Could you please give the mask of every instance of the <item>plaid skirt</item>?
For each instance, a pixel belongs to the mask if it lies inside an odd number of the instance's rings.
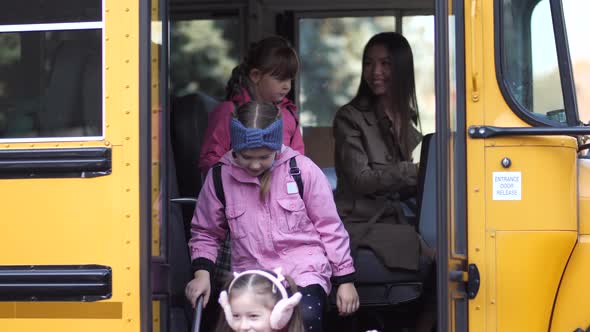
[[[222,288],[231,278],[231,241],[229,233],[225,240],[220,247],[218,253],[215,270],[213,274],[213,282]]]

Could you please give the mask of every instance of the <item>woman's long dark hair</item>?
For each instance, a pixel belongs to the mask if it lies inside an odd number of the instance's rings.
[[[260,70],[262,74],[268,74],[280,80],[294,79],[299,69],[299,60],[295,50],[286,39],[278,36],[272,36],[263,39],[251,45],[244,60],[236,67],[232,71],[231,76],[226,86],[226,99],[229,100],[233,96],[241,93],[241,90],[245,88],[252,97],[254,97],[250,80],[248,76],[252,69],[256,69]]]
[[[368,50],[374,46],[380,45],[384,46],[388,53],[391,66],[390,78],[392,83],[390,92],[391,98],[390,102],[392,111],[396,113],[401,122],[399,136],[400,144],[403,149],[409,149],[408,144],[408,138],[410,122],[418,124],[418,108],[415,87],[414,67],[412,50],[406,38],[401,34],[394,32],[384,32],[373,36],[366,45],[363,52],[363,65],[365,62]],[[372,104],[375,102],[376,97],[372,90],[364,79],[364,66],[358,91],[352,102],[358,104],[361,100],[368,101]]]

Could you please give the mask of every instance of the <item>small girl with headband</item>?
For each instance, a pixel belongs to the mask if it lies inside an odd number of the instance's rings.
[[[285,274],[293,278],[303,297],[299,305],[306,330],[310,332],[322,332],[322,317],[329,292],[336,292],[336,302],[340,315],[350,315],[359,308],[359,299],[354,285],[355,271],[350,251],[349,237],[338,215],[329,182],[319,167],[308,158],[283,144],[283,124],[280,111],[274,104],[254,101],[239,107],[230,123],[232,149],[221,158],[220,177],[216,179],[222,183],[224,204],[216,193],[215,180],[209,171],[199,195],[191,226],[190,246],[194,278],[185,288],[186,297],[194,304],[199,295],[203,295],[206,304],[211,293],[211,283],[219,248],[229,231],[231,246],[231,268],[234,273],[255,269],[268,269],[281,266]]]
[[[304,332],[303,323],[297,306],[303,296],[297,291],[297,287],[292,278],[283,276],[278,269],[273,273],[269,271],[259,270],[249,270],[241,273],[236,273],[227,290],[222,292],[219,297],[219,303],[223,310],[222,314],[226,323],[219,326],[216,332],[237,331],[245,331],[268,332],[274,331],[295,332]]]

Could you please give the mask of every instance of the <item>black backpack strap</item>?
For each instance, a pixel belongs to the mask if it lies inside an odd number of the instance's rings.
[[[290,174],[293,178],[295,181],[297,185],[299,194],[301,198],[302,199],[303,199],[304,189],[303,183],[302,181],[301,172],[297,165],[296,158],[297,157],[292,157],[289,162],[290,168]]]
[[[225,196],[223,188],[222,176],[221,175],[222,163],[217,163],[213,166],[212,171],[213,179],[216,195],[219,200],[222,204],[224,208],[226,203],[225,199]]]

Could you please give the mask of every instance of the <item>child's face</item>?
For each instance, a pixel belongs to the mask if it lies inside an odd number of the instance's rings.
[[[259,70],[254,69],[250,76],[251,80],[254,82],[256,89],[257,97],[260,101],[277,103],[281,102],[283,98],[285,98],[291,89],[291,85],[292,79],[279,79],[269,74],[262,74]]]
[[[234,322],[238,328],[236,331],[241,332],[272,332],[273,330],[270,326],[270,318],[271,310],[264,306],[250,292],[243,292],[230,299],[230,305],[232,310]]]
[[[257,148],[255,149],[248,149],[236,152],[235,160],[238,165],[246,170],[248,174],[255,177],[260,175],[267,170],[272,166],[277,152],[267,148]]]

